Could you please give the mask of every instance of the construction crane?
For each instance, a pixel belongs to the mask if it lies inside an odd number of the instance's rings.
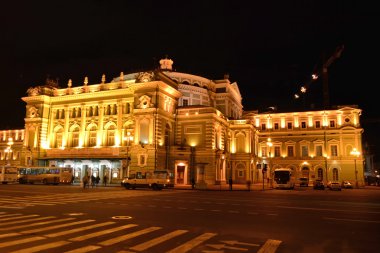
[[[323,94],[323,105],[325,109],[329,108],[330,104],[328,81],[328,69],[331,64],[337,59],[340,58],[344,48],[344,45],[342,45],[337,47],[333,54],[326,60],[325,59],[325,54],[323,54],[322,65],[322,72]],[[299,90],[302,94],[306,93],[311,83],[319,79],[320,73],[317,71],[313,71],[311,78],[306,84],[302,85],[300,89]],[[297,99],[301,96],[297,92],[294,96],[296,100]]]
[[[330,105],[329,91],[328,82],[328,69],[331,64],[338,58],[340,58],[344,48],[344,45],[340,45],[342,46],[337,47],[334,53],[330,57],[328,60],[323,63],[322,68],[322,73],[323,93],[323,104],[325,109],[328,109]],[[324,55],[323,58],[325,57]]]

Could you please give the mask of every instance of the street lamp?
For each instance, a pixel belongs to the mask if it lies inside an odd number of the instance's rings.
[[[353,148],[351,152],[350,153],[353,157],[354,155],[354,161],[355,177],[355,183],[357,189],[358,187],[358,180],[357,175],[358,173],[356,163],[356,159],[359,157],[360,153],[356,148]]]
[[[8,138],[7,146],[8,144],[8,146],[5,151],[6,152],[8,153],[7,160],[8,160],[8,164],[7,164],[8,166],[11,165],[10,159],[11,161],[12,145],[14,144],[13,139],[11,136],[10,138]]]
[[[133,140],[133,135],[132,137],[130,132],[127,132],[127,137],[123,138],[126,140],[127,151],[126,160],[126,176],[129,176],[129,166],[131,158],[130,157],[129,153],[130,145]]]
[[[271,142],[271,138],[268,138],[267,141],[268,150],[269,156],[268,160],[269,166],[269,176],[271,176],[272,167],[271,164],[271,149],[273,145],[272,140]]]

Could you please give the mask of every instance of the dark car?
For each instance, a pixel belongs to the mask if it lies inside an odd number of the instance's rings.
[[[319,190],[324,190],[325,188],[324,184],[322,180],[316,180],[315,182],[314,180],[314,184],[313,188]]]

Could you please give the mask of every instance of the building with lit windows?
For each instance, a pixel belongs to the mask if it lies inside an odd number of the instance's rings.
[[[21,98],[26,104],[25,129],[0,131],[1,163],[5,164],[10,160],[16,165],[71,166],[78,181],[86,174],[107,175],[111,182],[117,183],[133,169],[158,170],[170,170],[175,185],[188,185],[194,177],[198,187],[214,184],[224,184],[231,177],[235,183],[256,182],[271,179],[275,168],[292,168],[294,178],[307,177],[311,182],[316,179],[340,181],[349,180],[363,185],[362,130],[360,123],[361,110],[354,106],[343,106],[328,110],[279,113],[260,113],[256,111],[243,111],[242,96],[236,82],[231,83],[226,75],[222,80],[213,80],[190,74],[173,71],[171,59],[161,59],[159,69],[143,72],[123,74],[107,82],[104,74],[99,84],[90,84],[86,76],[82,85],[74,86],[70,79],[65,89],[51,84],[28,88],[28,96]],[[267,173],[261,173],[265,163]],[[10,137],[13,141],[12,148],[8,143]],[[353,149],[359,151],[354,157]]]

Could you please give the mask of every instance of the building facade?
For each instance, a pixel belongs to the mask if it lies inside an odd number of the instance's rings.
[[[360,123],[361,110],[354,106],[341,106],[332,110],[279,113],[260,113],[256,111],[243,111],[242,96],[236,82],[231,83],[226,75],[222,80],[213,80],[190,74],[173,71],[171,59],[162,59],[158,70],[121,75],[107,82],[104,74],[100,83],[90,85],[87,76],[82,85],[74,87],[70,79],[65,89],[50,84],[28,88],[28,96],[21,98],[26,104],[25,129],[0,131],[1,162],[21,165],[72,166],[77,182],[86,174],[99,175],[101,179],[106,174],[112,183],[118,183],[132,170],[142,169],[147,170],[165,169],[170,171],[176,185],[188,185],[194,178],[198,187],[214,184],[224,184],[231,177],[235,183],[271,181],[274,168],[292,168],[294,177],[308,177],[310,181],[317,179],[340,181],[347,180],[363,185],[362,130]],[[361,153],[356,156],[351,155],[353,149]],[[264,166],[270,168],[262,174]],[[14,141],[10,146],[9,138]]]

